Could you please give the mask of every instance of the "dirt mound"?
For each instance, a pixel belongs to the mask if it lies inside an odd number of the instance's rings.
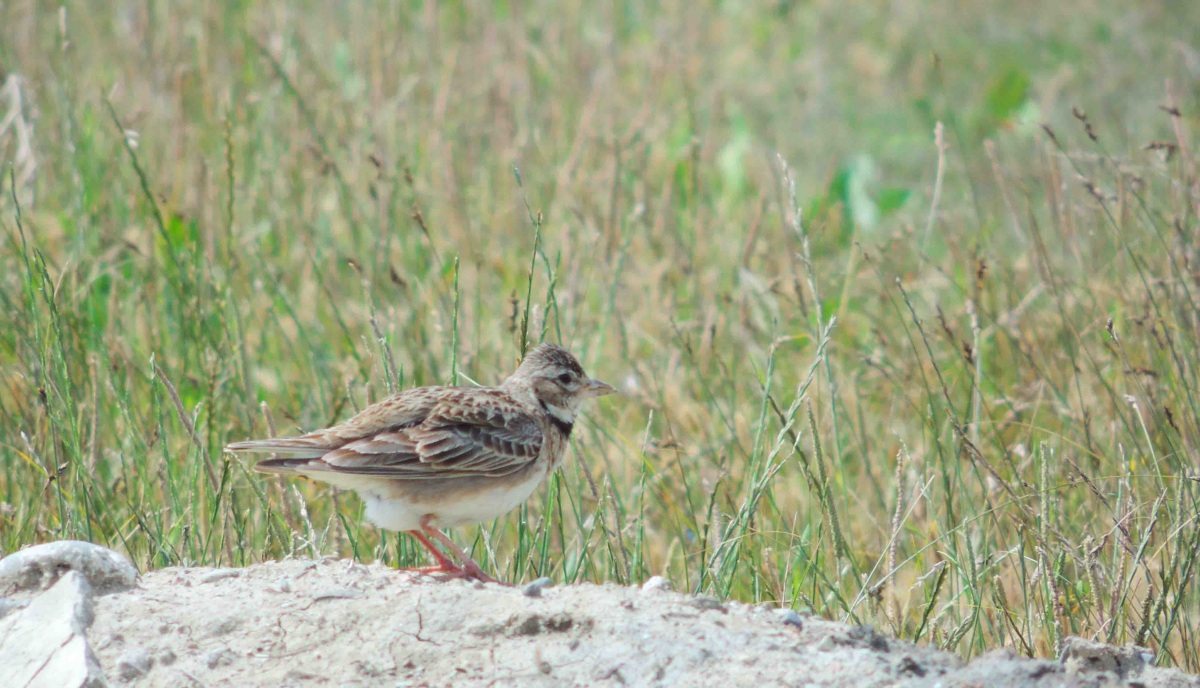
[[[1067,662],[1027,660],[999,651],[966,663],[950,654],[891,639],[867,627],[853,627],[797,613],[669,592],[659,578],[639,588],[610,585],[547,586],[544,581],[523,588],[434,579],[380,566],[331,559],[269,563],[240,569],[176,568],[145,573],[134,587],[89,600],[90,610],[65,604],[77,620],[73,633],[85,637],[92,668],[85,681],[144,686],[302,686],[639,685],[990,686],[1200,686],[1200,679],[1147,665],[1142,652],[1074,640]],[[82,575],[69,574],[24,604],[14,603],[0,620],[0,686],[39,685],[5,681],[5,656],[22,641],[9,629],[52,592],[68,600],[72,589],[89,597]]]

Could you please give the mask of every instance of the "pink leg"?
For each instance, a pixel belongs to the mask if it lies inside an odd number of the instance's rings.
[[[430,515],[425,515],[420,522],[421,528],[424,533],[436,540],[459,559],[462,563],[461,568],[456,567],[464,577],[485,582],[501,582],[484,572],[478,564],[464,551],[455,544],[443,533],[439,530],[430,526]]]
[[[437,562],[437,565],[428,567],[420,567],[409,569],[423,573],[452,573],[459,574],[463,573],[463,568],[457,565],[450,559],[433,545],[419,530],[406,531],[412,536],[430,552]]]

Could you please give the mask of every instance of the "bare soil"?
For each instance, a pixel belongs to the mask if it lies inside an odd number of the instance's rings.
[[[661,577],[640,586],[584,585],[554,587],[547,578],[519,587],[438,578],[343,560],[287,560],[237,569],[171,568],[140,575],[122,555],[86,542],[62,541],[24,549],[0,560],[0,688],[101,688],[105,686],[743,686],[1059,686],[1200,687],[1200,678],[1150,664],[1153,654],[1145,648],[1109,646],[1079,638],[1068,638],[1060,661],[1034,660],[1001,649],[967,662],[951,654],[892,639],[868,627],[855,627],[765,605],[748,605],[671,592]]]
[[[525,589],[457,580],[445,581],[383,567],[329,560],[268,563],[240,569],[176,568],[145,573],[134,589],[95,598],[95,619],[87,635],[108,681],[139,686],[555,686],[567,685],[704,686],[778,685],[787,686],[1200,686],[1200,678],[1145,665],[1142,652],[1077,641],[1068,661],[1030,660],[1001,650],[966,663],[953,655],[889,638],[867,627],[854,627],[792,612],[673,593],[658,579],[645,586],[581,585]]]

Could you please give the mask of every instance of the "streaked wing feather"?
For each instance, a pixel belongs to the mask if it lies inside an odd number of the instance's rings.
[[[297,437],[247,441],[230,444],[227,450],[283,453],[293,458],[261,461],[256,468],[268,472],[327,471],[404,479],[442,478],[477,475],[502,476],[516,472],[535,460],[542,449],[542,427],[532,415],[505,393],[495,389],[417,388],[374,404],[339,426]]]
[[[543,438],[541,427],[534,417],[517,405],[493,403],[479,406],[468,406],[456,404],[439,405],[427,421],[411,431],[423,462],[448,469],[470,470],[493,474],[504,474],[520,468],[536,459],[541,450]]]
[[[498,477],[516,472],[535,460],[540,453],[543,439],[540,423],[509,397],[494,390],[472,389],[453,389],[447,393],[420,424],[366,436],[330,450],[313,463],[322,464],[321,468],[343,473],[414,480],[482,475]]]
[[[402,429],[420,424],[425,420],[444,394],[444,388],[428,387],[421,387],[407,390],[371,405],[340,425],[330,428],[327,432],[348,441],[366,438],[382,431]]]

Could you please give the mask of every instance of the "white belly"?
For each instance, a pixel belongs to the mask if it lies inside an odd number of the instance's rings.
[[[440,499],[427,501],[416,499],[406,499],[372,490],[358,490],[364,501],[367,519],[380,528],[393,531],[419,530],[421,518],[427,515],[431,516],[431,527],[448,528],[486,522],[502,516],[525,502],[540,483],[545,474],[541,472],[532,475],[525,481],[468,494],[447,495]]]

